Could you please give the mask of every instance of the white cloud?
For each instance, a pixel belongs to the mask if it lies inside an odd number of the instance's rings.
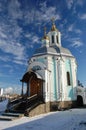
[[[75,33],[80,34],[83,32],[79,29],[75,29]]]
[[[13,55],[13,59],[11,59],[12,55],[10,58],[7,57],[7,55],[4,55],[4,58],[2,58],[0,57],[1,60],[6,61],[11,61],[13,62],[17,60],[17,63],[21,63],[20,62],[20,61],[24,64],[23,60],[24,62],[26,55],[26,50],[25,46],[22,46],[24,45],[20,43],[21,37],[22,37],[23,29],[23,28],[18,25],[18,23],[17,19],[22,19],[22,16],[23,14],[21,10],[21,5],[18,0],[10,0],[10,2],[6,3],[2,2],[0,5],[2,5],[3,17],[1,15],[0,20],[0,26],[1,24],[0,29],[0,49],[5,53],[9,53],[9,54]],[[5,10],[8,14],[6,16],[4,13]],[[6,5],[7,3],[7,6],[5,8],[4,10],[4,5]],[[18,61],[19,59],[19,62]]]
[[[31,48],[29,47],[33,48],[33,46],[35,43],[39,44],[40,43],[40,39],[36,34],[32,33],[29,33],[25,34],[25,37],[28,38],[29,42],[30,43],[32,44],[29,44],[28,48]]]
[[[21,6],[18,0],[11,0],[8,5],[8,14],[11,18],[16,19],[21,19],[22,17],[22,12],[20,8]]]
[[[11,87],[6,88],[4,90],[4,94],[12,94],[13,92],[13,88]]]
[[[70,32],[73,31],[74,25],[75,24],[71,24],[68,28],[69,33]]]
[[[25,35],[26,38],[31,38],[32,34],[31,36],[31,33],[28,33],[26,34]]]
[[[81,34],[83,32],[74,25],[76,24],[73,24],[69,25],[69,26],[67,30],[69,32],[73,32],[77,34]]]
[[[34,22],[38,24],[39,21],[39,24],[46,21],[48,22],[53,17],[55,17],[55,19],[60,19],[61,17],[58,13],[57,15],[56,7],[51,6],[49,7],[48,7],[46,2],[44,2],[39,5],[40,7],[40,9],[37,9],[33,8],[35,9],[32,8],[29,12],[27,9],[22,12],[21,7],[21,5],[18,0],[10,0],[10,2],[8,2],[7,10],[8,14],[4,20],[4,22],[2,21],[0,21],[2,31],[1,29],[0,33],[0,37],[1,35],[0,42],[0,46],[3,51],[15,55],[16,59],[22,60],[20,59],[23,58],[24,60],[25,50],[26,49],[23,45],[19,46],[18,45],[19,42],[22,36],[22,35],[24,32],[23,28],[18,25],[18,23],[17,19],[22,19],[23,21],[22,16],[25,16],[23,17],[24,19],[24,23],[25,21],[27,22],[23,24],[27,25],[26,23],[31,23],[35,21],[36,21],[38,22]],[[32,44],[37,43],[39,43],[40,42],[38,36],[33,35],[31,34],[27,34],[26,37],[27,38],[31,41]],[[28,45],[29,47],[33,47],[33,45]],[[18,64],[18,61],[17,62]]]
[[[84,45],[83,44],[80,40],[74,40],[72,44],[70,45],[73,47],[77,48]]]
[[[26,59],[24,60],[17,60],[16,58],[12,61],[17,64],[26,66],[27,64],[27,60]]]
[[[72,14],[76,14],[77,16],[77,7],[79,7],[80,6],[81,8],[84,4],[84,0],[66,0],[67,7],[69,10],[72,9]]]
[[[16,94],[21,94],[21,86],[17,85],[12,86],[14,87],[8,87],[4,89],[4,94],[13,94],[18,93]],[[15,87],[16,86],[18,87]]]
[[[56,21],[58,18],[58,20],[62,18],[61,17],[58,13],[57,14],[56,7],[50,6],[52,7],[47,7],[47,4],[45,3],[43,4],[41,4],[41,9],[40,7],[41,11],[41,14],[39,15],[43,17],[40,17],[43,19],[41,20],[47,21],[51,21],[49,20],[53,17],[55,17]]]
[[[21,94],[21,83],[19,84],[13,84],[4,82],[0,82],[1,89],[2,87],[4,90],[4,94],[13,94],[14,93]],[[24,89],[26,89],[25,87]],[[8,86],[8,87],[7,88],[7,86]]]
[[[83,20],[86,20],[86,13],[81,15],[78,17]]]
[[[7,34],[6,36],[3,32],[0,32],[0,38],[7,38]]]
[[[44,2],[40,4],[40,8],[38,10],[34,8],[31,10],[30,9],[30,13],[27,9],[24,13],[24,18],[27,23],[30,23],[35,22],[35,25],[36,23],[35,21],[37,21],[38,24],[39,21],[39,23],[47,21],[45,22],[49,22],[52,17],[55,17],[56,21],[58,18],[58,20],[62,18],[61,17],[59,13],[57,12],[56,7],[50,6],[49,8],[46,3],[47,2]]]
[[[71,43],[70,46],[73,47],[77,48],[83,46],[84,45],[80,38],[76,37],[75,38],[73,37],[69,38],[68,36],[66,40],[68,41],[67,42]]]
[[[17,40],[17,41],[21,39],[21,35],[23,31],[22,29],[23,28],[19,26],[17,21],[10,18],[9,20],[7,17],[7,22],[5,19],[3,23],[3,19],[1,19],[0,24],[1,24],[0,29],[0,37],[1,35],[0,39],[3,38],[3,39],[6,38],[10,41],[11,39],[11,41],[16,40]]]
[[[19,60],[23,60],[25,57],[25,47],[20,43],[13,42],[9,41],[11,42],[8,41],[0,40],[0,48],[2,51],[13,55],[15,59]],[[5,56],[5,61],[7,59],[8,60],[10,59],[6,57]]]
[[[11,60],[9,56],[5,55],[7,56],[2,57],[4,56],[0,56],[0,60],[5,61],[6,62]]]
[[[0,48],[5,52],[10,53],[19,57],[21,56],[24,50],[24,48],[23,47],[18,45],[19,43],[18,44],[14,43],[7,43],[4,41],[0,41]]]
[[[35,35],[35,36],[32,37],[32,42],[35,43],[39,43],[40,41],[39,42],[39,37]]]
[[[42,3],[40,3],[41,9],[43,11],[47,9],[47,1],[46,1]]]
[[[68,9],[72,9],[71,8],[74,2],[74,0],[66,0],[67,5]]]

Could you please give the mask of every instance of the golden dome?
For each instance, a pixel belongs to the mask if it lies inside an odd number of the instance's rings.
[[[51,19],[52,23],[51,31],[57,31],[57,29],[55,23],[54,24],[55,19],[53,18]]]
[[[52,31],[57,31],[55,24],[53,24],[51,30]]]
[[[44,39],[49,40],[49,38],[46,34],[43,38]]]

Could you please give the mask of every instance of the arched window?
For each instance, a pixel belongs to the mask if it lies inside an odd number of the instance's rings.
[[[67,72],[67,84],[68,86],[71,85],[70,80],[70,74],[71,73]]]
[[[52,43],[54,43],[54,36],[52,34]]]
[[[56,40],[58,44],[58,35],[56,35]]]
[[[33,66],[32,70],[34,71],[39,70],[41,70],[41,67],[37,65],[38,66]]]

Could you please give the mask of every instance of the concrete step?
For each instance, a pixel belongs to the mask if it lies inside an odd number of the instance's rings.
[[[23,117],[24,115],[25,114],[17,113],[11,113],[7,112],[9,113],[3,113],[2,116],[6,116],[19,117]]]
[[[0,119],[1,120],[11,121],[19,118],[19,117],[6,116],[2,116],[1,114]]]
[[[9,113],[4,113],[1,115],[0,116],[0,120],[5,120],[10,121],[20,118],[24,116],[24,114],[16,113],[11,113],[7,112]]]

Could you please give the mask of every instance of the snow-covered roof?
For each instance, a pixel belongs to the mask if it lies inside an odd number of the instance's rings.
[[[56,46],[51,47],[53,46],[48,47],[44,46],[45,47],[40,47],[40,48],[36,50],[33,56],[42,55],[47,54],[60,55],[64,55],[73,57],[73,56],[69,50],[65,48],[61,47],[63,46],[58,46],[54,45]]]

